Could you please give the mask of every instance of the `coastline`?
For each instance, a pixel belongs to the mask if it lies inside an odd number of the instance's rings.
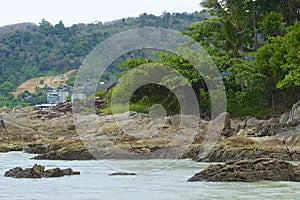
[[[178,150],[179,143],[173,142],[174,133],[180,132],[180,134],[189,131],[180,129],[180,116],[177,115],[168,117],[168,119],[161,119],[155,123],[151,122],[150,116],[144,114],[131,112],[118,115],[119,119],[117,124],[112,116],[101,116],[93,114],[89,115],[81,116],[80,124],[75,124],[73,119],[74,115],[68,110],[48,110],[50,111],[36,110],[31,107],[20,107],[12,110],[6,108],[0,110],[2,118],[0,128],[1,143],[0,148],[0,152],[17,151],[22,151],[38,154],[37,159],[83,160],[98,159],[129,159],[160,158],[158,159],[167,158],[176,159],[191,158],[196,161],[209,162],[226,162],[232,160],[239,160],[263,158],[272,158],[290,161],[300,161],[300,122],[299,113],[295,113],[295,109],[279,118],[273,118],[266,120],[261,120],[253,118],[239,119],[227,118],[225,125],[220,137],[216,145],[206,156],[201,158],[197,157],[207,130],[208,121],[200,120],[197,131],[186,145],[184,150]],[[161,151],[168,144],[171,150]],[[152,157],[138,157],[146,154]],[[78,134],[79,130],[84,133]],[[230,114],[225,114],[228,118]],[[293,117],[290,113],[294,113]],[[156,154],[151,152],[159,152]]]

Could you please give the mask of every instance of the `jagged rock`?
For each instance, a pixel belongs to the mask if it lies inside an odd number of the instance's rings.
[[[259,120],[255,118],[251,118],[247,120],[246,124],[248,128],[255,128],[259,126]]]
[[[289,118],[289,113],[283,113],[280,118],[279,121],[280,124],[286,124],[288,122]]]
[[[267,120],[266,124],[269,125],[274,125],[279,123],[279,119],[274,117],[270,118],[269,120]]]
[[[233,181],[248,182],[261,181],[265,180],[272,181],[295,181],[300,182],[300,167],[295,166],[287,162],[279,160],[267,158],[262,158],[254,160],[233,161],[224,164],[210,165],[204,170],[196,174],[188,180],[189,182],[202,181],[225,182]]]
[[[269,131],[271,127],[270,125],[264,127],[255,135],[258,137],[271,136],[270,131]]]
[[[91,160],[95,159],[89,152],[87,149],[75,148],[64,148],[57,150],[48,152],[34,157],[31,159],[42,160]]]
[[[170,124],[174,126],[179,126],[181,121],[181,116],[177,114],[178,115],[176,115],[169,117],[170,121]]]
[[[133,112],[129,112],[112,116],[84,115],[65,113],[61,110],[41,111],[35,110],[31,107],[21,107],[7,113],[0,113],[3,118],[0,122],[0,151],[5,152],[15,150],[24,150],[30,153],[36,153],[43,154],[35,157],[37,159],[87,160],[94,159],[93,155],[99,159],[120,158],[124,159],[127,158],[138,157],[143,154],[151,153],[151,158],[175,158],[173,157],[195,158],[199,152],[199,149],[206,138],[210,121],[203,121],[192,115],[183,116],[177,115],[173,116],[169,116],[162,120],[165,124],[163,129],[161,124],[152,121],[151,116],[144,114]],[[293,152],[297,152],[292,155],[294,161],[300,160],[300,122],[294,121],[288,124],[278,125],[275,118],[271,120],[245,119],[230,119],[229,113],[223,113],[214,119],[217,122],[223,123],[225,118],[224,130],[221,134],[225,137],[216,138],[218,145],[212,151],[207,153],[208,157],[204,157],[210,161],[226,161],[234,159],[245,159],[249,158],[254,159],[265,154],[270,155],[275,158],[291,160],[285,151],[287,147]],[[230,138],[234,138],[237,134],[242,136],[249,137],[257,141],[261,141],[261,145],[244,144],[238,147],[225,144]],[[160,153],[154,154],[154,152],[159,152],[162,149],[169,149],[166,155]],[[274,145],[268,143],[274,139],[278,140],[278,144]],[[63,104],[57,107],[65,109],[64,105],[70,107],[70,104]],[[183,144],[190,149],[179,148]],[[73,119],[76,118],[76,127]]]
[[[233,133],[233,132],[231,128],[231,124],[230,115],[228,112],[226,112],[221,114],[225,115],[225,118],[224,127],[222,131],[221,135],[225,136],[227,139],[227,137],[231,137]]]
[[[68,168],[63,170],[64,174],[65,175],[69,176],[70,175],[78,175],[81,173],[77,171],[74,171],[70,168]]]
[[[23,149],[23,151],[24,151],[28,153],[37,154],[41,154],[46,153],[48,146],[49,145],[39,144],[29,144],[28,146]]]
[[[3,153],[9,152],[10,150],[7,146],[1,145],[0,146],[0,152]]]
[[[64,171],[59,169],[60,168],[53,168],[55,169],[50,169],[45,171],[43,174],[43,176],[48,178],[51,177],[60,177],[64,176]]]
[[[5,176],[8,177],[15,177],[18,173],[23,172],[23,169],[20,167],[15,167],[15,168],[8,170],[10,171],[5,172]]]
[[[138,174],[135,173],[121,172],[115,172],[117,173],[112,173],[108,175],[110,176],[134,176]]]
[[[43,174],[45,169],[45,167],[40,165],[35,164],[32,169],[33,173],[38,174]]]
[[[271,158],[283,160],[296,161],[300,160],[300,148],[291,148],[290,153],[287,152],[287,148],[279,138],[275,136],[273,136],[267,139],[260,141],[260,139],[244,137],[240,136],[238,137],[232,137],[225,140],[220,141],[215,147],[204,156],[200,158],[197,157],[197,154],[193,155],[192,158],[200,162],[226,162],[234,160],[245,160],[263,158]],[[289,143],[290,141],[294,142],[296,138],[292,137],[294,138],[286,139],[286,143]]]
[[[10,108],[4,107],[2,108],[0,108],[0,113],[3,112],[4,113],[8,113],[12,111]]]
[[[300,99],[298,102],[294,104],[289,114],[289,117],[287,123],[292,123],[292,122],[300,119]]]
[[[32,168],[27,168],[23,170],[21,167],[17,167],[10,170],[4,173],[6,174],[3,174],[7,177],[24,178],[39,178],[46,177],[44,178],[55,177],[61,177],[67,175],[79,175],[80,173],[81,172],[74,171],[70,168],[69,168],[62,170],[59,168],[49,169],[47,170],[46,171],[44,166],[35,164]]]
[[[57,111],[66,113],[68,112],[72,112],[72,103],[68,102],[64,102],[66,103],[61,103],[57,104],[57,107],[56,105],[55,110],[57,110]]]

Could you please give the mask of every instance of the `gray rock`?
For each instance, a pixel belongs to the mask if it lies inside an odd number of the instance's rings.
[[[289,114],[289,117],[287,123],[292,123],[292,122],[300,119],[300,99],[298,102],[294,104]]]
[[[269,131],[271,127],[270,125],[264,127],[255,135],[258,137],[270,136],[270,131]]]
[[[286,124],[288,122],[289,118],[289,113],[283,113],[280,118],[279,121],[280,124]]]
[[[63,170],[64,174],[65,175],[69,176],[70,175],[78,175],[81,173],[77,171],[74,171],[70,168],[68,168]]]
[[[133,176],[138,175],[134,173],[122,172],[115,172],[117,173],[112,173],[108,175],[111,176]]]
[[[223,182],[233,182],[231,181],[248,182],[261,181],[265,180],[270,181],[293,181],[300,182],[300,168],[289,163],[284,161],[273,159],[267,158],[263,159],[262,158],[254,160],[233,161],[224,164],[210,165],[204,170],[196,174],[187,181],[191,182],[200,181]]]
[[[247,127],[250,128],[257,128],[259,125],[259,120],[255,118],[249,118],[251,119],[247,120]]]
[[[22,172],[24,170],[20,167],[15,167],[15,168],[8,170],[10,171],[5,172],[5,176],[8,177],[15,177],[17,173],[18,174],[20,172]]]
[[[43,175],[43,176],[48,178],[49,177],[61,177],[65,175],[63,170],[61,170],[58,168],[53,168],[55,169],[50,169],[45,171]]]
[[[28,152],[26,153],[41,154],[45,153],[48,147],[48,145],[38,144],[29,144],[28,146],[23,149],[23,151]]]
[[[7,171],[4,175],[7,177],[24,178],[39,178],[46,177],[44,178],[55,177],[61,177],[67,175],[79,175],[80,173],[81,172],[74,171],[70,168],[69,168],[62,170],[59,168],[49,169],[45,171],[45,167],[40,165],[35,164],[32,168],[27,168],[23,170],[21,167],[17,167]]]
[[[171,125],[175,126],[179,126],[181,121],[181,116],[177,114],[178,115],[171,116],[170,119]]]

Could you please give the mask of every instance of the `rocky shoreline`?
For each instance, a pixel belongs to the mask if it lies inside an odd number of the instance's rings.
[[[233,160],[241,160],[263,158],[271,158],[292,161],[300,161],[300,103],[296,103],[290,113],[285,113],[279,118],[274,118],[263,120],[253,118],[237,119],[230,118],[229,113],[225,114],[226,118],[225,125],[216,145],[204,157],[199,157],[199,151],[207,133],[209,121],[200,119],[196,133],[190,134],[191,129],[179,127],[182,119],[179,115],[171,116],[167,118],[159,119],[154,123],[149,115],[131,112],[112,116],[104,116],[93,114],[81,116],[75,125],[74,118],[79,116],[73,114],[70,105],[61,105],[58,109],[46,111],[42,110],[36,110],[31,107],[19,107],[12,110],[5,108],[0,109],[0,152],[21,151],[37,154],[33,159],[70,160],[108,159],[161,158],[191,158],[196,161],[207,162],[225,162]],[[184,149],[179,140],[175,141],[178,135],[185,137],[184,133],[189,137]],[[193,121],[192,116],[188,116],[187,121]]]
[[[230,118],[229,113],[221,113],[220,118],[224,117],[225,121],[221,134],[216,143],[204,154],[200,154],[209,130],[210,122],[203,119],[196,120],[195,116],[186,116],[182,117],[178,115],[155,119],[148,115],[139,113],[131,112],[110,116],[102,116],[98,114],[81,115],[72,113],[71,105],[60,105],[58,109],[50,110],[36,110],[31,107],[19,107],[12,110],[5,108],[0,109],[0,152],[21,151],[38,154],[31,159],[70,160],[115,159],[180,159],[191,158],[195,161],[204,162],[224,162],[224,165],[212,165],[196,175],[188,181],[252,181],[267,180],[296,181],[300,180],[299,168],[284,161],[300,161],[300,101],[293,106],[289,113],[285,113],[280,117],[262,120],[253,118]],[[30,177],[34,176],[45,177],[49,175],[43,173],[39,175],[27,173],[34,171],[37,167],[29,169],[14,168],[8,175]],[[56,170],[58,174],[62,175],[62,170]],[[186,126],[181,126],[183,119]]]

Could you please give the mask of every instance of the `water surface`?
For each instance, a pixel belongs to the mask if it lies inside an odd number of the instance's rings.
[[[12,152],[8,153],[0,153],[0,200],[30,200],[51,199],[64,200],[71,199],[108,200],[120,199],[124,200],[141,199],[151,200],[160,199],[186,199],[190,200],[207,199],[293,199],[299,199],[300,195],[300,183],[290,182],[270,182],[266,181],[253,183],[239,183],[235,182],[231,183],[185,182],[189,177],[203,169],[209,164],[205,163],[198,163],[188,160],[141,160],[137,161],[123,160],[66,161],[30,160],[33,155],[20,152]],[[35,163],[45,165],[47,169],[55,167],[66,168],[70,167],[77,171],[81,172],[80,176],[68,176],[57,178],[27,179],[18,179],[6,177],[3,175],[7,170],[18,166],[23,167],[32,167]],[[120,171],[135,172],[138,176],[108,176],[108,174]]]

